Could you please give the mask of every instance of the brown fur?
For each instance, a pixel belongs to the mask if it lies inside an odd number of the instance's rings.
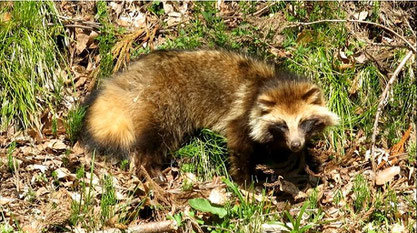
[[[144,56],[129,66],[128,70],[114,75],[114,77],[105,81],[96,97],[89,104],[84,127],[84,141],[92,148],[101,148],[106,152],[125,155],[134,153],[138,165],[144,165],[153,175],[157,175],[167,153],[178,148],[186,136],[202,128],[209,128],[227,137],[231,158],[231,175],[241,182],[248,179],[253,166],[251,158],[255,150],[255,146],[273,142],[284,147],[293,140],[309,135],[300,133],[297,123],[313,117],[319,121],[320,131],[325,127],[336,123],[338,117],[324,108],[324,102],[320,89],[310,82],[286,72],[281,73],[272,65],[241,55],[225,51],[200,50],[198,51],[158,51]],[[276,137],[270,132],[270,127],[281,122],[287,122],[291,127],[288,133],[282,133],[282,138]]]

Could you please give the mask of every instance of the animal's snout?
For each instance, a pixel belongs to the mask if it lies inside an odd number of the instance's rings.
[[[298,140],[294,141],[293,140],[290,144],[290,149],[295,152],[299,151],[302,147],[302,145],[300,141]]]

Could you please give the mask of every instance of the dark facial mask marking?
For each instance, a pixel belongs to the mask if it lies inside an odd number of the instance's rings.
[[[285,122],[279,122],[281,123],[276,123],[271,125],[269,128],[270,132],[275,135],[282,135],[286,132],[288,131],[288,127]]]
[[[300,123],[299,127],[306,133],[310,133],[317,132],[321,131],[325,126],[323,122],[318,119],[309,119]]]

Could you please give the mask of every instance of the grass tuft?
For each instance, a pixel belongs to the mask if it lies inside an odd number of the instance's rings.
[[[98,47],[99,45],[99,53],[101,58],[99,68],[99,77],[102,78],[109,77],[113,72],[114,63],[114,59],[111,50],[117,41],[116,33],[117,35],[116,29],[109,19],[110,19],[108,10],[108,6],[106,1],[101,1],[97,1],[97,14],[96,16],[101,25],[100,30],[100,35],[96,38],[99,42]]]
[[[64,36],[64,30],[56,17],[57,11],[53,2],[49,1],[43,2],[38,2],[22,1],[24,2],[0,3],[0,15],[5,14],[10,14],[10,20],[0,20],[0,100],[1,111],[0,114],[1,120],[0,131],[13,122],[24,127],[40,127],[40,116],[46,106],[56,107],[60,101],[64,79],[62,67],[65,63],[59,51],[56,41]]]
[[[363,209],[367,209],[369,204],[371,200],[371,192],[369,188],[369,184],[368,183],[362,174],[360,174],[355,177],[354,181],[353,190],[354,200],[354,204],[353,202],[355,212],[359,212]]]
[[[101,197],[100,208],[101,206],[101,215],[103,222],[105,222],[113,216],[113,207],[116,203],[117,202],[115,194],[115,189],[113,185],[113,181],[111,176],[104,176],[103,183],[103,193]]]
[[[194,137],[184,146],[174,153],[174,156],[180,158],[180,167],[183,172],[191,172],[195,174],[202,180],[208,180],[215,176],[228,176],[227,169],[227,155],[226,142],[225,138],[207,129],[203,129],[198,135]]]
[[[66,134],[67,132],[68,137],[73,144],[76,140],[82,128],[83,121],[86,111],[86,107],[84,106],[76,106],[75,108],[71,109],[68,113],[68,115],[65,124]]]

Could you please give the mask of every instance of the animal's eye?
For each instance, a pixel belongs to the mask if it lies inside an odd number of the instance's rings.
[[[310,120],[306,120],[300,123],[299,127],[304,130],[304,132],[308,133],[313,131],[314,130],[320,130],[322,129],[324,125],[323,124],[320,120],[316,119],[308,119]]]
[[[261,115],[265,115],[269,113],[270,113],[270,109],[261,109]]]
[[[288,126],[284,123],[277,123],[272,125],[271,124],[270,130],[271,128],[271,131],[278,133],[282,133],[287,131],[288,130]]]

